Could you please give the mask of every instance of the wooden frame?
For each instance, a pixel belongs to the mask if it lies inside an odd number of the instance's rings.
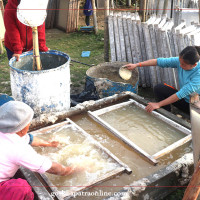
[[[36,131],[31,132],[31,134],[35,135],[39,134],[48,132],[53,130],[56,128],[68,125],[68,127],[73,127],[73,131],[74,129],[81,132],[79,133],[84,136],[96,147],[102,151],[106,154],[114,161],[120,166],[114,170],[103,175],[99,178],[94,181],[91,182],[86,186],[81,187],[83,186],[73,187],[75,188],[68,191],[65,191],[64,196],[65,194],[64,198],[68,198],[72,196],[74,193],[75,192],[81,191],[85,189],[93,186],[106,180],[110,179],[115,176],[124,173],[122,172],[126,172],[128,174],[132,173],[131,169],[126,165],[122,162],[114,155],[107,149],[104,147],[98,142],[90,135],[68,118],[67,117],[66,121],[47,127],[40,129]],[[50,188],[57,196],[58,199],[63,199],[63,197],[61,197],[60,198],[59,193],[56,188],[52,183],[47,177],[45,174],[36,174],[38,178],[43,180],[45,186]]]
[[[183,127],[177,123],[154,111],[153,110],[152,115],[167,123],[171,126],[186,134],[186,136],[158,152],[153,155],[150,155],[139,147],[133,142],[131,141],[118,131],[102,119],[99,116],[105,113],[122,107],[130,104],[134,104],[139,107],[145,110],[145,106],[132,99],[129,100],[129,101],[121,103],[111,106],[95,111],[94,112],[88,111],[89,116],[91,117],[97,122],[103,126],[128,145],[131,147],[144,158],[150,162],[151,164],[155,165],[158,163],[157,159],[163,156],[177,148],[190,141],[191,141],[192,135],[191,137],[191,132],[190,130]]]

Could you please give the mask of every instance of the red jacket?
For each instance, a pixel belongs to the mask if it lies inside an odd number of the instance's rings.
[[[18,4],[18,0],[8,0],[8,2],[5,7],[4,18],[5,30],[6,28],[4,43],[7,48],[16,54],[20,54],[23,52],[32,50],[33,46],[32,35],[32,28],[27,26],[23,24],[17,19],[17,15],[16,12]],[[45,34],[45,22],[44,24],[38,27],[39,48],[40,51],[47,51],[48,49],[46,45]]]

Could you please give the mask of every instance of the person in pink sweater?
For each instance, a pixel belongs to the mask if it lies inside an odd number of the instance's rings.
[[[27,168],[34,172],[43,173],[47,172],[48,173],[57,175],[64,176],[80,171],[84,170],[84,168],[79,166],[64,166],[58,163],[52,161],[47,157],[43,156],[39,154],[34,150],[32,146],[41,146],[56,147],[59,145],[57,141],[48,142],[35,137],[34,137],[31,146],[29,143],[30,139],[27,133],[32,119],[34,114],[32,108],[22,102],[16,101],[10,101],[0,106],[0,200],[23,200],[27,199],[32,200],[34,199],[34,195],[32,191],[31,187],[26,180],[20,178],[16,179],[13,178],[20,166]]]

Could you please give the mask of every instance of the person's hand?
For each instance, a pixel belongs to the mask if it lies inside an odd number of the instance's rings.
[[[59,142],[57,141],[48,141],[46,145],[48,147],[57,147],[59,144]]]
[[[65,167],[65,170],[63,174],[62,175],[62,176],[71,175],[72,174],[81,172],[86,170],[86,168],[82,166],[75,166],[71,167]]]
[[[137,66],[137,64],[130,64],[132,63],[125,65],[124,68],[125,66],[128,70],[132,70],[136,68]]]
[[[19,61],[20,55],[21,54],[13,54],[12,58],[13,57],[16,57],[16,61]]]
[[[151,112],[156,109],[160,108],[159,103],[154,103],[150,102],[150,104],[149,102],[145,109],[147,112]]]

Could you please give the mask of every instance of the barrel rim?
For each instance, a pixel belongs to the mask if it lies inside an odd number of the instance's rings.
[[[16,58],[14,57],[10,59],[9,62],[9,67],[14,70],[18,72],[22,72],[37,73],[46,73],[50,71],[55,70],[59,68],[62,68],[63,66],[62,64],[61,66],[54,68],[45,70],[37,71],[24,70],[16,68],[12,66],[15,61],[16,63]],[[51,50],[44,52],[40,52],[40,54],[46,54],[50,53],[48,54],[60,55],[66,58],[67,60],[67,62],[66,63],[71,61],[71,59],[69,55],[63,52],[55,50]],[[29,52],[25,52],[20,55],[20,58],[30,55],[33,55],[33,51],[27,51]]]

